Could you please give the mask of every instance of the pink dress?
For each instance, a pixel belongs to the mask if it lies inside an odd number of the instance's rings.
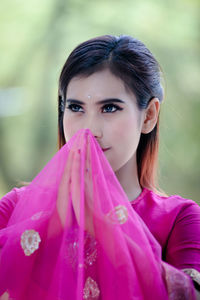
[[[190,275],[194,282],[196,287],[200,286],[200,207],[193,201],[189,199],[185,199],[177,195],[173,195],[169,197],[162,197],[149,190],[144,188],[142,192],[135,200],[131,201],[131,204],[133,208],[140,216],[146,224],[151,232],[162,247],[162,259],[173,266],[184,271]],[[20,194],[26,187],[13,189],[0,200],[0,230],[6,226],[14,208],[18,200]]]
[[[162,247],[162,256],[163,260],[179,269],[193,269],[199,272],[195,279],[200,283],[200,207],[193,201],[189,199],[185,199],[177,195],[173,195],[169,197],[162,197],[149,190],[144,188],[142,192],[135,200],[131,201],[131,204],[133,208],[140,216],[146,224],[151,232]],[[0,230],[6,226],[14,208],[18,200],[20,194],[26,187],[13,189],[0,200]]]
[[[106,159],[102,151],[88,130],[82,130],[69,143],[64,146],[38,175],[28,187],[15,188],[2,198],[0,202],[0,245],[2,249],[0,263],[0,299],[31,299],[82,299],[94,300],[121,299],[146,299],[150,300],[159,299],[195,299],[193,285],[191,279],[195,282],[196,286],[200,285],[200,208],[194,201],[175,195],[168,197],[162,197],[149,190],[144,188],[141,194],[134,200],[129,202]]]

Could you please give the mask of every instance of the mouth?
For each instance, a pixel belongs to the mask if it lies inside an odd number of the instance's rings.
[[[111,148],[102,148],[103,153],[104,152],[110,149]]]

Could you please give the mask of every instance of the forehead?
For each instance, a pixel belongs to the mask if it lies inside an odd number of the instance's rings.
[[[134,93],[129,92],[125,86],[124,82],[119,78],[114,75],[107,69],[100,71],[96,72],[88,76],[79,76],[72,78],[67,88],[67,98],[72,98],[76,99],[83,98],[93,98],[99,99],[108,98],[121,98],[125,100],[130,98],[135,99]]]

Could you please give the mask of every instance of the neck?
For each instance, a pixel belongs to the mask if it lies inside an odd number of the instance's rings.
[[[119,181],[129,200],[130,201],[134,200],[135,199],[141,194],[142,190],[140,185],[139,182],[137,170],[136,156],[133,156],[124,166],[115,172],[115,174]]]

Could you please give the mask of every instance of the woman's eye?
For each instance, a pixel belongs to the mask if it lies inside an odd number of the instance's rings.
[[[121,110],[123,109],[118,106],[113,104],[106,104],[108,105],[104,105],[102,109],[102,112],[105,113],[113,113],[117,111],[117,110]],[[82,107],[80,105],[76,104],[69,104],[67,107],[67,109],[71,110],[73,112],[84,112]]]
[[[103,112],[105,112],[106,109],[106,112],[113,113],[118,110],[122,110],[123,109],[118,106],[113,104],[108,104],[109,105],[105,105],[103,108]]]
[[[82,109],[82,107],[76,104],[72,104],[68,105],[67,109],[71,110],[73,112],[82,112],[83,110],[82,111],[79,109]]]

